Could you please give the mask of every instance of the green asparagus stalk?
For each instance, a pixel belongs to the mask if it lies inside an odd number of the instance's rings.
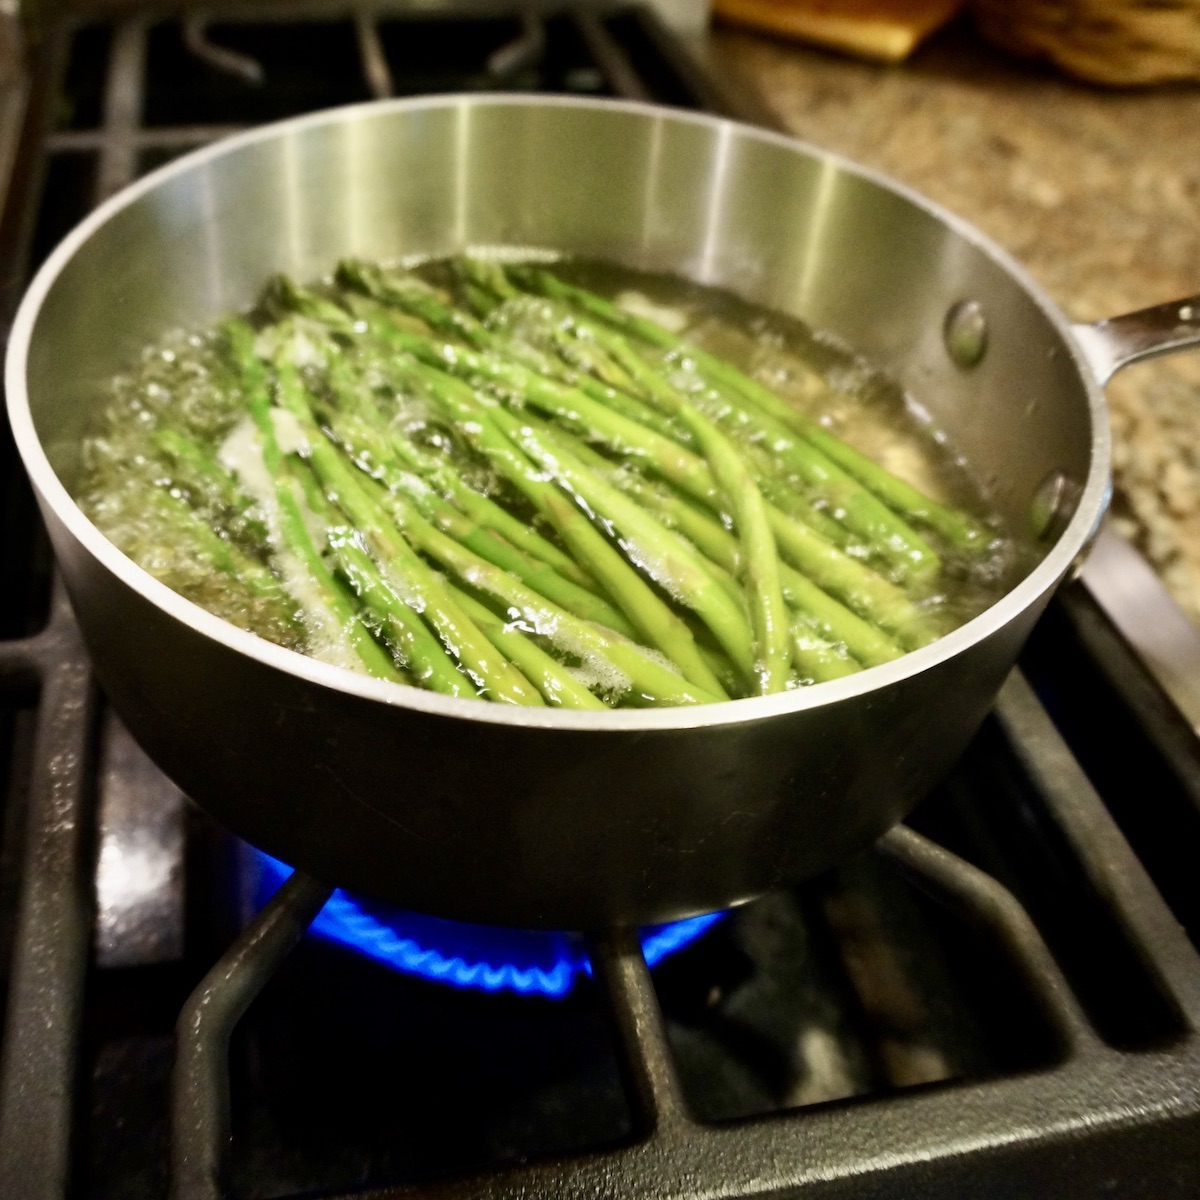
[[[356,460],[364,464],[393,491],[400,491],[415,505],[425,518],[485,559],[510,572],[538,592],[578,616],[604,624],[630,637],[637,635],[621,613],[601,597],[564,577],[547,564],[531,558],[498,536],[455,509],[415,476],[400,469],[389,455],[389,443],[351,414],[335,413],[331,420],[331,430]]]
[[[435,341],[391,324],[381,323],[380,335],[433,367],[469,377],[476,373],[513,389],[521,389],[528,400],[557,419],[583,424],[586,431],[621,453],[641,461],[693,497],[719,510],[721,506],[719,488],[707,464],[688,450],[612,412],[577,391],[539,377],[515,364]],[[925,644],[940,633],[900,589],[778,509],[768,507],[768,518],[780,555],[803,574],[871,622],[899,637],[909,649]],[[645,634],[645,630],[627,609],[626,614]],[[712,685],[699,677],[704,687]]]
[[[869,665],[895,658],[902,652],[880,629],[900,637],[908,649],[923,646],[939,633],[928,616],[895,585],[825,540],[813,530],[768,504],[767,517],[781,557],[786,560],[780,579],[788,603],[810,582],[848,607],[863,620],[853,625],[854,640],[861,650],[855,657]],[[697,544],[708,557],[736,575],[740,567],[736,541],[720,523],[692,508],[676,496],[677,508],[665,510],[652,487],[630,472],[622,483],[663,516],[673,513],[682,533]],[[589,454],[585,445],[565,431],[557,431],[560,442],[577,455]],[[845,640],[839,633],[834,640]]]
[[[354,651],[368,672],[376,677],[397,680],[401,678],[394,664],[363,622],[347,594],[330,572],[312,539],[289,474],[285,471],[270,412],[265,372],[253,351],[253,333],[243,321],[227,323],[227,336],[233,360],[240,371],[249,413],[257,428],[264,465],[273,481],[280,536],[284,548],[295,556],[315,586],[319,602],[337,625],[344,630]]]
[[[643,459],[655,470],[692,493],[719,505],[718,489],[706,464],[691,451],[619,414],[575,388],[541,376],[518,363],[492,354],[480,354],[465,348],[426,337],[393,325],[379,324],[378,333],[396,349],[403,350],[425,364],[467,382],[482,381],[523,397],[528,404],[561,420],[629,456]]]
[[[852,656],[863,665],[876,665],[900,657],[903,651],[891,638],[830,596],[794,569],[783,563],[781,567],[781,585],[786,602],[816,625],[816,629],[827,642],[844,645]],[[713,517],[664,487],[651,484],[630,472],[617,469],[619,486],[660,517],[666,524],[685,536],[712,562],[731,572],[738,570],[740,548],[737,539]],[[588,449],[560,431],[556,436],[559,443],[584,457]],[[585,459],[596,469],[602,469],[603,460],[593,453]],[[834,651],[832,657],[845,658]]]
[[[535,632],[585,660],[594,659],[628,679],[633,699],[652,704],[689,704],[714,702],[728,697],[696,686],[635,644],[604,627],[583,621],[560,609],[502,571],[487,563],[410,512],[406,526],[420,543],[423,550],[476,589],[494,597],[507,608],[511,616],[528,624]]]
[[[283,616],[284,591],[281,581],[267,568],[255,560],[233,543],[222,537],[182,499],[165,490],[155,490],[154,501],[160,507],[165,519],[186,531],[200,553],[204,554],[222,573],[240,582],[250,594],[257,598],[278,603]],[[289,613],[286,623],[294,623],[294,619]]]
[[[475,697],[478,693],[448,656],[440,643],[416,611],[402,601],[370,557],[357,531],[338,523],[340,517],[326,497],[316,476],[307,463],[292,461],[291,465],[309,508],[325,525],[327,544],[340,572],[395,653],[404,664],[413,681],[432,690],[456,696]]]
[[[514,666],[498,653],[450,596],[445,584],[422,560],[354,476],[353,468],[344,462],[338,449],[317,427],[302,386],[290,361],[276,362],[276,393],[279,403],[298,420],[307,440],[307,458],[330,499],[340,508],[385,563],[394,578],[402,582],[400,597],[421,613],[484,696],[511,703],[542,705],[542,696]]]
[[[595,581],[570,558],[528,524],[521,521],[486,496],[473,490],[451,471],[446,469],[400,437],[394,437],[391,446],[406,467],[426,480],[457,507],[464,515],[513,545],[530,558],[537,560],[578,586],[594,590]]]
[[[567,490],[580,497],[599,517],[611,522],[626,543],[627,553],[661,586],[684,605],[695,611],[740,670],[752,679],[756,668],[754,640],[743,613],[686,543],[568,453],[549,447],[529,424],[523,424],[502,408],[490,414],[498,427],[544,469],[556,477]]]
[[[587,361],[608,380],[631,391],[637,389],[659,410],[681,422],[695,438],[730,511],[742,546],[741,570],[754,627],[755,643],[755,669],[764,695],[785,689],[791,664],[791,644],[787,615],[779,578],[779,562],[764,500],[746,463],[721,432],[662,377],[641,360],[619,334],[585,321],[576,321],[573,330],[576,347],[590,350]],[[568,327],[559,315],[555,327],[564,338]],[[557,314],[552,310],[547,315],[553,320]]]
[[[612,600],[644,638],[676,664],[688,679],[719,697],[724,691],[697,651],[690,631],[594,526],[574,501],[542,477],[534,464],[494,425],[493,410],[484,406],[470,389],[449,376],[424,368],[414,358],[411,368],[428,382],[453,424],[468,441],[543,514],[566,544],[607,591]]]
[[[389,306],[396,307],[421,319],[426,325],[448,337],[456,338],[478,350],[489,350],[492,339],[485,326],[474,317],[443,302],[434,289],[411,275],[385,270],[378,265],[355,259],[344,259],[339,263],[335,276],[340,285]]]
[[[608,704],[691,704],[833,680],[896,658],[943,633],[943,599],[927,577],[939,565],[935,546],[955,553],[954,569],[967,569],[966,556],[990,544],[990,532],[971,516],[922,496],[800,413],[758,380],[658,325],[537,268],[463,259],[452,294],[425,281],[437,275],[343,262],[334,288],[273,279],[252,319],[226,323],[227,354],[204,365],[227,401],[195,410],[179,427],[154,423],[132,435],[145,454],[134,487],[156,485],[152,501],[205,568],[238,581],[242,601],[287,645],[289,636],[268,607],[315,620],[308,640],[319,649],[328,635],[370,673],[453,695],[593,710]],[[218,460],[207,441],[237,420],[242,401],[246,418]]]
[[[492,565],[434,527],[400,497],[394,497],[397,522],[420,550],[459,578],[463,584],[503,605],[511,619],[519,620],[550,643],[597,665],[603,673],[620,675],[627,680],[632,699],[641,703],[665,705],[707,703],[728,697],[698,687],[639,646],[611,630],[573,616],[542,597],[504,571]],[[381,486],[365,477],[363,489]]]
[[[482,527],[477,536],[482,539],[489,528],[550,566],[577,587],[586,588],[593,582],[569,557],[485,496],[479,495],[398,434],[392,437],[392,451],[420,473],[432,475],[461,508]],[[454,334],[462,335],[480,329],[470,318],[442,306],[432,290],[410,277],[395,277],[367,264],[346,260],[339,266],[339,276],[347,283],[443,323]],[[299,313],[345,335],[357,337],[351,316],[331,301],[280,276],[273,281],[269,290],[274,308]],[[355,411],[366,411],[370,425],[384,425],[374,400],[367,395],[336,347],[326,346],[327,383],[342,402],[347,400]],[[587,615],[599,618],[612,615],[611,606],[607,611],[597,609]],[[565,599],[564,592],[555,588],[556,598]],[[550,586],[554,588],[554,576],[547,576]],[[615,628],[624,627],[618,616]]]
[[[539,689],[547,703],[552,706],[582,709],[606,709],[607,705],[594,695],[561,664],[524,634],[497,616],[463,590],[455,588],[451,591],[458,602],[496,647],[518,666]]]
[[[793,620],[790,630],[793,646],[793,661],[797,669],[815,683],[846,677],[860,671],[858,663],[844,655],[837,654],[820,633],[813,630],[808,620],[803,614]]]
[[[781,584],[787,604],[800,611],[790,620],[793,631],[793,656],[796,652],[794,630],[797,619],[807,622],[805,656],[811,666],[827,658],[832,678],[857,670],[858,664],[875,665],[900,657],[904,651],[885,634],[830,597],[789,566],[781,564]],[[720,522],[688,500],[664,486],[652,484],[634,472],[608,460],[563,430],[542,424],[541,428],[554,444],[571,453],[656,514],[668,526],[689,539],[716,571],[737,572],[740,552],[738,541]],[[809,670],[809,674],[824,679],[824,670]]]
[[[941,635],[929,615],[911,601],[903,591],[859,562],[838,550],[805,525],[772,508],[768,514],[780,554],[787,562],[819,588],[838,598],[849,608],[896,638],[906,649],[917,649]]]
[[[235,477],[191,438],[178,430],[161,426],[154,433],[154,440],[159,449],[196,479],[216,502],[232,512],[243,513],[251,506],[251,500],[240,491]],[[265,541],[266,528],[256,524],[255,529]]]
[[[837,521],[825,509],[820,508],[763,466],[763,459],[769,457],[752,446],[742,446],[743,450],[755,466],[758,485],[768,503],[790,517],[802,521],[827,541],[860,560],[875,563],[882,559],[877,550]],[[883,560],[883,570],[888,570],[887,561]]]
[[[353,260],[343,260],[337,272],[339,281],[359,295],[420,318],[429,328],[446,337],[459,340],[475,351],[513,358],[524,367],[548,379],[583,390],[585,394],[668,437],[687,437],[686,431],[681,431],[628,393],[553,357],[522,338],[513,326],[513,305],[525,310],[533,298],[522,294],[503,303],[486,324],[443,302],[432,289],[419,280]],[[569,339],[552,335],[555,346],[569,351]],[[348,300],[349,306],[359,312],[368,311],[355,296]],[[603,368],[602,360],[593,365]]]
[[[839,439],[729,363],[684,340],[648,318],[630,312],[582,288],[565,283],[548,272],[534,267],[511,268],[509,274],[531,290],[570,302],[597,319],[673,356],[678,361],[691,362],[703,377],[725,395],[735,397],[795,431],[828,460],[834,462],[900,513],[939,532],[957,549],[969,551],[984,549],[991,539],[986,528],[961,511],[938,503],[875,464],[871,459]]]
[[[441,644],[413,609],[406,604],[391,587],[367,552],[356,532],[344,526],[331,526],[328,541],[337,565],[367,610],[376,621],[415,681],[428,689],[453,696],[475,697],[478,693],[449,658]]]
[[[784,401],[756,380],[714,356],[690,348],[685,352],[714,385],[733,393],[774,420],[791,429],[897,512],[917,523],[934,530],[959,551],[982,552],[992,540],[989,531],[963,511],[940,503],[880,466],[871,459]]]
[[[847,527],[865,538],[906,572],[927,578],[938,570],[939,559],[935,551],[919,535],[868,490],[802,438],[791,436],[787,427],[773,417],[745,407],[726,403],[724,392],[716,404],[709,403],[706,410],[752,445],[768,439],[773,456],[791,469],[806,486],[817,491],[841,517]],[[609,352],[650,399],[668,401],[674,390],[664,375],[642,359],[620,333],[601,323],[592,322],[581,316],[580,328]],[[692,389],[693,398],[699,400],[704,389]]]
[[[576,585],[594,591],[595,581],[565,553],[530,526],[489,498],[471,488],[444,462],[416,445],[396,429],[388,429],[390,449],[402,466],[424,480],[445,497],[465,516],[514,546],[527,556],[545,564]],[[368,427],[383,431],[387,421],[374,399],[350,381],[347,373],[336,360],[329,366],[328,383],[339,402],[363,419]]]
[[[434,368],[469,378],[478,376],[522,392],[534,407],[599,439],[617,451],[643,463],[689,495],[718,510],[721,506],[720,491],[707,464],[692,452],[612,412],[578,392],[533,375],[514,364],[435,341],[393,326],[381,326],[380,335]],[[829,591],[858,614],[899,637],[911,648],[925,644],[938,634],[903,591],[777,509],[768,507],[768,518],[780,555],[824,590]]]
[[[510,280],[499,262],[467,255],[459,255],[453,261],[454,269],[461,278],[469,282],[475,287],[489,293],[500,301],[516,298],[520,294]]]

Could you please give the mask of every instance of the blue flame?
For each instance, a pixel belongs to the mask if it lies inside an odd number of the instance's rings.
[[[591,973],[583,940],[578,934],[504,929],[456,922],[393,910],[336,889],[309,929],[318,936],[352,948],[399,971],[464,988],[556,997],[567,995],[581,973]],[[724,913],[713,913],[641,930],[642,950],[650,967],[694,940],[720,920]],[[257,880],[253,891],[255,908],[262,906],[292,872],[292,867],[254,849],[249,865]]]

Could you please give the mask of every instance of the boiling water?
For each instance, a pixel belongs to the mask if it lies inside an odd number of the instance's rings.
[[[102,427],[86,441],[79,503],[100,529],[129,557],[178,592],[217,615],[274,642],[343,665],[350,660],[344,638],[306,617],[311,610],[295,587],[281,586],[276,594],[256,593],[216,566],[222,547],[198,543],[194,525],[181,519],[181,505],[189,506],[232,552],[288,581],[267,499],[243,483],[242,498],[163,452],[162,430],[181,429],[209,456],[224,454],[228,466],[238,424],[246,422],[215,334],[174,332],[146,351],[129,370],[110,382]],[[809,416],[927,495],[970,512],[990,530],[990,543],[983,552],[959,553],[921,529],[942,556],[943,568],[935,579],[908,590],[945,630],[963,623],[997,601],[1032,564],[1032,552],[992,517],[969,472],[938,432],[923,422],[920,402],[834,340],[792,319],[752,306],[728,294],[669,277],[643,274],[602,263],[557,263],[555,272],[654,319],[696,344],[736,364]],[[457,444],[417,403],[402,414],[407,427],[432,448],[452,451],[472,485],[505,501],[530,520],[535,519],[479,461],[463,455]],[[436,286],[449,278],[447,263],[426,263],[416,271]]]

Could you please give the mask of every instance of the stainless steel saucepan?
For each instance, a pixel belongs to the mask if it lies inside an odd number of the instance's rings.
[[[571,928],[660,921],[723,906],[819,871],[868,844],[901,817],[947,772],[983,719],[1037,616],[1096,531],[1109,493],[1109,432],[1100,384],[1128,358],[1200,341],[1200,301],[1169,306],[1145,319],[1073,328],[1017,264],[966,224],[883,178],[782,136],[716,119],[639,105],[543,98],[473,96],[390,102],[330,111],[268,127],[214,145],[140,181],[100,208],[59,246],[33,282],[14,325],[6,371],[10,416],[101,684],[133,734],[179,786],[241,836],[314,875],[428,913],[493,923]],[[677,273],[800,317],[849,343],[915,393],[1009,521],[1042,529],[1042,560],[1008,595],[970,623],[924,649],[860,675],[785,694],[689,709],[593,713],[521,708],[450,698],[350,673],[261,641],[181,599],[115,550],[71,501],[81,438],[94,416],[102,382],[170,327],[199,327],[250,303],[272,272],[315,278],[344,254],[389,259],[495,245],[544,248]]]

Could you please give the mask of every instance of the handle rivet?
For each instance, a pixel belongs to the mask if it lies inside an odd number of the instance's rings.
[[[961,368],[968,369],[977,365],[985,356],[988,340],[988,325],[981,305],[976,300],[962,300],[952,306],[946,316],[943,328],[945,346],[952,361]]]

